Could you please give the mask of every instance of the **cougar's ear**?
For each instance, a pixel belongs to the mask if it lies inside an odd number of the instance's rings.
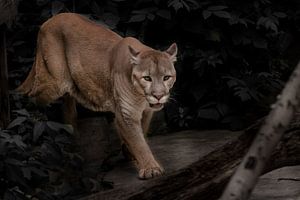
[[[175,62],[177,59],[176,57],[177,53],[177,45],[178,44],[174,43],[165,51],[170,57],[171,62]]]
[[[138,55],[141,53],[137,51],[133,48],[134,47],[128,46],[130,55],[130,62],[131,64],[135,64],[136,65],[140,63],[140,59]]]

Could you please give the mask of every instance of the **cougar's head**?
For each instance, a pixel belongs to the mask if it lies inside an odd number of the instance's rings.
[[[175,82],[176,78],[176,72],[173,64],[176,60],[177,49],[177,45],[174,43],[165,51],[150,50],[138,52],[133,48],[129,45],[129,51],[131,56],[130,61],[133,66],[131,78],[134,86],[139,93],[144,96],[149,104],[149,107],[155,110],[160,110],[167,101],[170,94],[170,90],[173,86]]]

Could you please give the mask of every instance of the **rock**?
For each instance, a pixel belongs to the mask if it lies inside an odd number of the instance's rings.
[[[252,194],[250,200],[300,200],[300,166],[291,166],[289,167],[284,167],[273,171],[266,174],[261,177]]]

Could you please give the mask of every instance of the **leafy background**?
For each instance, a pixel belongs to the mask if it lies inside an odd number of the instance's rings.
[[[9,83],[11,89],[16,88],[27,75],[33,63],[35,52],[37,33],[41,24],[52,16],[62,12],[73,12],[80,13],[102,25],[106,26],[123,36],[134,36],[149,46],[164,50],[173,42],[177,42],[179,49],[178,60],[176,67],[178,78],[174,88],[172,98],[164,110],[165,118],[170,129],[207,128],[224,128],[234,130],[242,129],[267,113],[271,104],[273,103],[299,58],[300,46],[299,36],[300,3],[296,0],[279,1],[259,0],[226,0],[218,1],[206,0],[200,1],[190,0],[19,0],[17,20],[7,34],[8,40]],[[15,118],[6,130],[0,130],[0,175],[0,194],[5,199],[65,199],[113,187],[101,178],[94,179],[80,173],[78,184],[71,184],[66,181],[69,177],[66,172],[71,169],[79,172],[84,160],[75,152],[71,127],[53,120],[59,118],[54,104],[50,109],[36,107],[30,100],[11,92],[11,105]],[[59,160],[66,160],[62,164]]]

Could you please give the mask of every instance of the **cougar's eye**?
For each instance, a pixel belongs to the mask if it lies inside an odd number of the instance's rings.
[[[172,76],[167,76],[169,75],[163,77],[164,82],[165,81],[169,80],[171,77]]]
[[[151,82],[152,80],[150,76],[143,76],[143,79],[146,81]]]

